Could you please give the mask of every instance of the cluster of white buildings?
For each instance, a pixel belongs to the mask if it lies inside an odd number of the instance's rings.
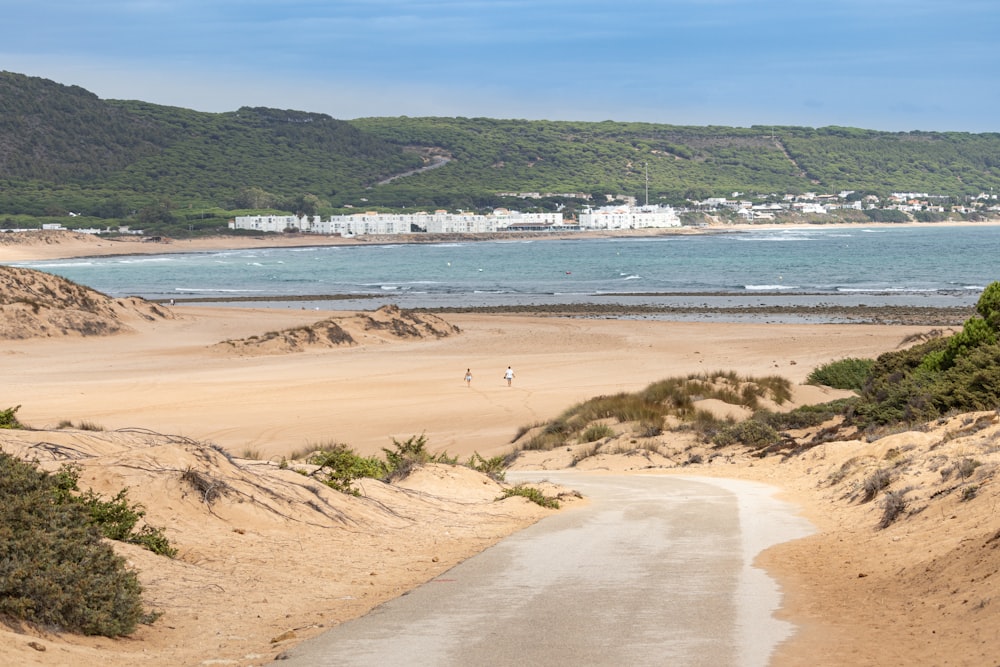
[[[368,212],[355,214],[331,216],[326,219],[316,216],[278,216],[274,215],[238,216],[228,225],[233,229],[253,230],[263,232],[296,232],[349,237],[361,235],[392,235],[419,232],[442,234],[489,233],[511,229],[534,228],[547,228],[564,224],[562,213],[524,213],[499,209],[488,215],[465,213],[450,213],[446,211],[407,213],[388,213]]]
[[[640,207],[630,206],[607,206],[594,209],[587,209],[579,214],[579,225],[580,229],[597,230],[614,230],[637,229],[668,228],[681,226],[681,220],[673,208],[668,206],[645,205]]]
[[[635,207],[624,206],[590,209],[580,214],[578,224],[567,224],[562,213],[523,213],[499,208],[486,215],[462,212],[453,214],[446,211],[407,213],[386,213],[372,212],[332,216],[326,219],[316,216],[274,215],[239,216],[228,224],[231,229],[249,230],[261,232],[296,232],[349,237],[364,235],[390,235],[414,233],[453,234],[480,234],[510,231],[566,231],[584,229],[604,230],[643,229],[680,226],[680,220],[672,208],[653,206]]]

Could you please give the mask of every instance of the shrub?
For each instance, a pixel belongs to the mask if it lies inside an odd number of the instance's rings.
[[[973,459],[964,458],[957,464],[956,468],[958,473],[961,478],[965,479],[971,476],[974,472],[981,464],[980,462]]]
[[[75,499],[65,486],[72,475],[51,475],[0,451],[0,614],[76,633],[114,637],[132,634],[143,617],[141,587],[135,574],[126,569],[124,559],[116,555],[105,541],[86,504]]]
[[[708,442],[715,442],[717,436],[724,430],[733,425],[733,420],[721,419],[717,417],[710,411],[696,408],[690,418],[690,428],[700,435],[702,439]],[[732,440],[727,444],[732,444]]]
[[[994,281],[986,287],[977,302],[976,307],[976,311],[987,323],[994,331],[1000,332],[1000,281]]]
[[[106,500],[91,489],[77,496],[70,492],[78,492],[78,481],[79,471],[74,465],[62,466],[55,476],[57,484],[59,496],[64,502],[76,500],[88,510],[91,519],[106,538],[141,546],[154,553],[172,558],[176,556],[176,549],[172,547],[163,532],[163,528],[155,528],[146,524],[137,530],[136,527],[145,516],[145,508],[140,504],[130,503],[128,499],[128,489],[122,489],[111,500]]]
[[[891,476],[888,470],[880,468],[866,478],[863,482],[862,487],[863,493],[862,502],[868,502],[874,499],[880,491],[888,486],[891,480]]]
[[[543,507],[555,509],[559,509],[559,502],[554,498],[547,497],[539,489],[521,484],[504,489],[502,494],[497,500],[502,500],[514,496],[521,496]]]
[[[468,467],[485,474],[496,481],[501,482],[505,480],[505,474],[504,470],[507,466],[507,461],[506,456],[500,455],[486,459],[477,452],[472,455],[467,463]]]
[[[985,320],[978,318],[970,318],[965,323],[962,330],[946,339],[947,343],[944,349],[927,355],[922,361],[920,368],[929,371],[945,371],[953,367],[959,357],[967,356],[974,350],[982,346],[993,345],[997,344],[997,332]]]
[[[1000,403],[1000,344],[985,344],[970,348],[955,357],[952,365],[945,368],[951,345],[948,338],[938,338],[908,349],[883,354],[878,358],[859,398],[847,412],[847,421],[861,429],[895,425],[907,425],[929,421],[950,413],[995,409]]]
[[[878,525],[878,529],[883,529],[891,525],[908,506],[908,502],[905,496],[909,489],[904,489],[899,491],[891,491],[886,493],[883,503],[883,515]]]
[[[823,365],[812,371],[807,378],[806,383],[814,385],[823,385],[838,389],[861,391],[874,365],[874,360],[857,358],[846,358]]]
[[[764,422],[754,419],[750,419],[722,428],[711,441],[718,446],[726,446],[738,443],[754,449],[762,449],[781,442],[781,436],[776,430]]]
[[[385,463],[375,457],[363,457],[343,443],[335,443],[321,448],[309,456],[307,462],[319,467],[312,475],[330,487],[341,492],[353,495],[360,495],[353,485],[354,480],[362,478],[382,478],[389,472]]]
[[[645,421],[639,424],[638,428],[636,430],[636,434],[641,437],[650,438],[661,435],[663,431],[663,419],[661,418],[654,422]]]
[[[0,428],[9,429],[25,429],[24,425],[17,420],[15,414],[21,406],[20,405],[3,410],[0,410]]]
[[[394,449],[383,448],[386,458],[386,473],[383,478],[387,481],[405,478],[415,466],[426,463],[442,463],[452,465],[458,464],[458,457],[450,456],[445,452],[432,454],[426,449],[427,442],[426,435],[412,436],[403,442],[392,437]]]
[[[763,422],[778,430],[799,429],[817,426],[835,417],[843,415],[845,411],[856,399],[850,398],[812,405],[805,405],[788,412],[758,411],[753,418]]]

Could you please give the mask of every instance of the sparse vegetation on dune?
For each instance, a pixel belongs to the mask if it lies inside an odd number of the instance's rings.
[[[666,420],[673,420],[679,424],[674,428],[694,429],[706,435],[716,431],[728,421],[697,408],[698,402],[710,399],[751,409],[759,408],[765,402],[769,405],[782,405],[791,397],[789,381],[781,377],[745,378],[731,371],[705,374],[692,374],[682,378],[673,378],[653,383],[640,392],[599,396],[572,407],[550,422],[520,429],[514,447],[520,450],[547,450],[571,443],[590,442],[619,435],[609,423],[632,424],[629,433],[645,439],[658,437],[663,433]]]
[[[450,465],[461,465],[481,473],[501,483],[504,479],[505,457],[498,456],[487,459],[475,452],[465,463],[460,463],[457,457],[450,456],[445,452],[434,453],[429,450],[426,435],[411,436],[405,440],[392,439],[393,448],[383,448],[383,457],[361,455],[348,445],[343,443],[321,444],[304,457],[304,461],[311,469],[296,467],[302,473],[319,480],[335,490],[354,495],[361,495],[355,481],[368,478],[390,483],[404,479],[419,466],[431,463]],[[295,464],[283,459],[282,465],[291,466]]]
[[[243,339],[222,341],[214,346],[216,350],[248,355],[294,353],[314,349],[347,346],[396,340],[442,338],[459,333],[460,329],[434,315],[401,309],[394,305],[385,305],[371,313],[346,316],[333,316],[311,324],[278,331],[273,331]]]
[[[597,397],[573,407],[551,422],[522,429],[514,445],[521,450],[547,450],[569,443],[591,442],[612,435],[605,431],[595,438],[597,421],[641,422],[640,438],[658,438],[657,425],[673,420],[672,432],[691,431],[715,447],[741,445],[764,455],[777,451],[795,453],[829,440],[863,434],[872,437],[904,427],[908,428],[949,414],[996,409],[1000,404],[1000,281],[987,286],[977,304],[977,316],[969,319],[961,331],[951,336],[934,336],[914,346],[882,354],[877,360],[844,359],[819,367],[809,374],[808,382],[857,391],[858,397],[821,405],[802,406],[790,411],[773,410],[790,399],[790,384],[783,377],[742,378],[732,371],[667,379],[650,385],[639,393]],[[699,406],[708,398],[754,411],[750,419],[721,418]],[[829,427],[813,432],[809,439],[791,437],[783,432],[813,428],[833,421]]]

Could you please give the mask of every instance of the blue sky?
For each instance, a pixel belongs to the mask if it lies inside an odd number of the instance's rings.
[[[134,99],[206,111],[231,111],[243,106],[266,106],[318,112],[345,119],[368,116],[455,116],[534,119],[643,121],[684,125],[840,125],[885,130],[1000,132],[1000,3],[995,0],[303,0],[0,0],[0,69],[79,85],[106,99]]]

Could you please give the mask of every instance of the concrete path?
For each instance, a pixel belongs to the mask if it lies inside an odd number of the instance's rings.
[[[416,590],[287,651],[275,666],[404,666],[647,665],[764,666],[775,645],[792,634],[792,626],[771,617],[781,600],[776,583],[751,563],[757,553],[770,545],[808,535],[811,526],[793,513],[794,508],[771,497],[776,489],[753,483],[719,479],[644,475],[597,475],[569,472],[509,474],[507,480],[548,479],[582,491],[592,502],[544,520],[459,565]]]

